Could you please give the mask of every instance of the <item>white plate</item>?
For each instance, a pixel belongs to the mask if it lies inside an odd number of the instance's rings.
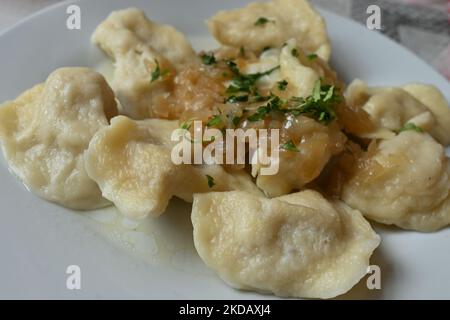
[[[8,171],[3,159],[0,170],[0,298],[245,298],[272,298],[251,293],[245,293],[229,288],[204,266],[193,248],[188,205],[175,200],[171,205],[168,214],[157,220],[149,220],[137,228],[131,221],[121,221],[113,209],[89,214],[76,213],[46,202],[29,193]],[[96,25],[115,9],[134,6],[144,9],[150,18],[162,22],[172,24],[187,34],[197,47],[213,44],[209,39],[203,20],[218,10],[242,6],[246,1],[233,0],[223,1],[200,0],[180,1],[171,0],[133,1],[105,0],[91,1],[86,0],[77,2],[82,11],[82,31],[71,31],[65,28],[67,3],[63,3],[38,13],[27,19],[0,36],[0,101],[11,99],[24,90],[45,79],[50,72],[60,66],[97,66],[106,60],[97,48],[91,46],[89,38]],[[450,298],[450,229],[431,234],[423,234],[376,226],[382,237],[382,244],[373,257],[372,263],[381,266],[382,290],[369,291],[365,286],[365,279],[345,297],[358,298]],[[388,39],[353,22],[325,11],[321,11],[326,19],[333,44],[332,64],[346,82],[358,76],[372,84],[394,85],[416,80],[437,85],[450,100],[450,87],[448,82],[420,59]],[[78,264],[81,268],[81,290],[67,290],[66,285],[66,267]]]

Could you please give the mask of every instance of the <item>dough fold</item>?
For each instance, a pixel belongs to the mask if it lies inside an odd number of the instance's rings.
[[[269,293],[285,297],[322,298],[331,298],[347,292],[366,274],[371,254],[379,244],[380,238],[358,211],[351,209],[341,202],[330,202],[314,191],[309,190],[273,199],[269,199],[240,191],[195,194],[192,212],[195,246],[200,256],[206,264],[217,272],[221,278],[234,287],[241,289]]]
[[[114,94],[101,75],[87,68],[62,68],[53,72],[44,84],[37,85],[19,96],[16,100],[3,104],[0,108],[0,138],[5,156],[11,169],[31,191],[48,200],[70,208],[84,210],[98,208],[110,203],[102,197],[97,184],[87,176],[84,166],[83,154],[94,134],[100,129],[107,126],[111,118],[118,114]]]
[[[193,193],[234,190],[248,190],[253,193],[261,194],[249,175],[244,172],[230,174],[219,165],[197,165],[183,164],[177,165],[172,161],[171,152],[176,143],[171,141],[172,132],[179,128],[179,121],[153,119],[134,121],[122,115],[113,119],[110,126],[98,132],[93,138],[85,155],[86,167],[88,174],[100,186],[104,197],[112,201],[123,214],[132,218],[144,218],[149,215],[157,216],[163,213],[172,197],[175,196],[191,203]],[[214,186],[209,185],[207,175],[213,179]]]

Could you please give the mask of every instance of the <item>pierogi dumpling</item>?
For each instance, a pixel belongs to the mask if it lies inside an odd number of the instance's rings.
[[[430,111],[433,114],[436,125],[428,132],[438,141],[445,146],[450,145],[450,111],[448,103],[439,89],[432,85],[428,85],[416,83],[412,83],[403,86],[402,88],[425,105]]]
[[[396,131],[398,131],[408,123],[412,123],[431,134],[436,140],[445,145],[450,144],[450,109],[445,99],[438,89],[431,85],[417,84],[410,84],[403,87],[375,87],[369,88],[366,83],[358,79],[353,81],[347,89],[345,95],[349,104],[363,108],[370,116],[376,127],[375,131],[364,136],[368,138],[379,138],[386,139],[394,137]]]
[[[306,184],[317,178],[332,156],[341,152],[347,139],[336,122],[325,125],[311,118],[304,116],[288,117],[280,126],[293,132],[299,142],[297,146],[298,152],[282,152],[278,155],[271,157],[270,162],[279,162],[279,169],[277,173],[269,175],[261,175],[262,164],[258,162],[252,165],[252,175],[257,178],[257,185],[268,197],[274,197],[286,194],[296,189],[300,189]],[[314,87],[320,78],[333,78],[329,75],[333,72],[315,64],[309,65],[303,64],[299,56],[305,54],[297,48],[295,39],[291,39],[280,49],[272,49],[262,53],[259,61],[248,66],[251,72],[261,72],[275,67],[279,65],[279,69],[261,79],[263,85],[275,90],[277,82],[281,80],[287,80],[288,86],[283,92],[286,96],[304,98],[312,95]],[[292,55],[292,50],[297,50],[297,56]],[[332,81],[337,79],[327,79]]]
[[[297,151],[288,151],[280,150],[278,157],[269,157],[270,163],[278,161],[278,172],[270,175],[262,175],[261,170],[264,166],[258,162],[252,165],[252,175],[256,177],[256,185],[269,197],[277,197],[302,188],[308,183],[318,177],[332,156],[338,154],[344,150],[345,144],[347,137],[341,132],[337,123],[333,123],[326,125],[320,123],[308,117],[302,116],[286,120],[291,127],[296,129],[296,133],[300,141],[296,146]]]
[[[282,47],[280,57],[280,72],[282,76],[290,85],[289,91],[293,96],[306,98],[304,97],[310,96],[313,91],[316,81],[318,81],[321,75],[315,70],[301,63],[300,59],[292,54],[292,50],[297,50],[297,41],[291,39]],[[300,53],[296,54],[300,56]]]
[[[244,69],[246,74],[262,73],[268,70],[274,70],[269,74],[264,76],[258,80],[258,86],[263,89],[275,91],[277,90],[279,82],[285,80],[288,84],[285,89],[279,92],[285,98],[294,96],[297,97],[305,98],[311,95],[317,81],[321,79],[326,83],[339,84],[335,73],[326,62],[315,59],[308,58],[308,54],[301,49],[298,42],[294,37],[286,41],[282,46],[274,48],[268,49],[261,53],[256,61],[251,61],[247,63]]]
[[[394,224],[402,228],[427,232],[436,230],[450,225],[450,164],[443,147],[427,134],[423,134],[412,131],[405,131],[391,139],[381,141],[374,153],[365,160],[363,165],[357,167],[348,182],[343,185],[341,199],[350,206],[361,211],[368,218],[384,224]]]
[[[62,68],[53,72],[44,84],[40,84],[25,92],[15,100],[4,104],[0,108],[0,138],[6,158],[12,170],[24,183],[29,189],[43,198],[70,208],[79,209],[94,209],[110,203],[102,197],[97,184],[87,176],[84,167],[83,153],[92,137],[99,129],[108,125],[110,119],[117,114],[116,104],[114,94],[102,76],[94,71],[84,68]]]
[[[170,80],[184,65],[195,62],[198,58],[184,35],[171,26],[154,23],[146,18],[144,12],[134,8],[112,12],[109,17],[98,26],[92,37],[92,41],[99,46],[114,60],[115,68],[112,85],[123,107],[122,113],[136,119],[142,119],[152,117],[164,117],[168,115],[162,110],[154,110],[152,107],[159,98],[170,90]]]
[[[366,274],[371,254],[379,244],[380,238],[358,211],[351,209],[341,202],[330,202],[314,191],[309,190],[273,199],[269,199],[239,191],[195,194],[192,212],[195,246],[200,256],[206,264],[217,272],[222,279],[234,287],[241,289],[269,293],[285,297],[330,298],[347,292]]]
[[[234,190],[245,190],[260,194],[258,189],[247,174],[242,172],[233,174],[228,173],[219,165],[213,165],[195,166],[187,164],[175,165],[171,158],[172,149],[176,143],[171,141],[172,132],[180,127],[178,121],[154,119],[134,121],[122,115],[113,119],[110,126],[98,132],[92,140],[85,157],[87,171],[90,177],[98,183],[103,193],[104,197],[112,201],[123,214],[132,218],[143,218],[149,215],[157,216],[163,213],[172,197],[175,196],[191,203],[193,193]],[[208,176],[212,178],[214,185],[208,184]]]
[[[252,3],[244,8],[227,11],[220,11],[207,22],[210,31],[215,38],[222,44],[234,47],[244,47],[257,52],[267,47],[279,47],[289,39],[296,38],[298,45],[308,53],[315,53],[324,60],[328,61],[331,53],[331,49],[324,20],[305,0],[274,0],[270,2],[260,3]]]

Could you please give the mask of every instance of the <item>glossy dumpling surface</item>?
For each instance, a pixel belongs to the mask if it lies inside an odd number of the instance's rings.
[[[357,79],[350,84],[346,91],[347,102],[354,107],[360,107],[366,111],[375,125],[376,130],[364,136],[370,138],[386,139],[391,138],[407,124],[411,123],[429,133],[438,141],[444,145],[450,144],[450,109],[445,99],[440,91],[434,86],[422,84],[409,84],[402,87],[368,87],[366,83]]]
[[[394,224],[403,228],[421,231],[433,231],[447,226],[450,222],[450,164],[443,147],[427,134],[423,134],[412,131],[404,131],[394,138],[382,141],[372,155],[367,158],[363,166],[359,166],[352,175],[349,181],[343,186],[342,199],[350,206],[361,211],[366,217],[385,224]]]
[[[92,41],[107,53],[114,61],[115,67],[113,79],[113,87],[123,108],[120,113],[136,119],[143,119],[153,117],[166,117],[167,113],[162,110],[153,109],[153,105],[157,103],[158,99],[170,91],[170,79],[185,65],[195,62],[198,58],[184,35],[171,26],[158,24],[147,19],[143,11],[133,8],[112,12],[108,18],[99,25],[92,36]]]
[[[97,184],[87,176],[84,166],[83,155],[93,135],[100,129],[107,126],[110,118],[117,114],[116,104],[113,92],[100,74],[85,68],[62,68],[53,72],[44,84],[40,84],[25,92],[15,100],[4,104],[0,108],[0,138],[7,161],[13,171],[29,189],[46,199],[74,209],[90,209],[100,207],[109,203],[102,196]]]
[[[249,190],[259,195],[259,191],[246,173],[229,174],[219,165],[203,165],[195,166],[188,164],[177,165],[172,161],[171,153],[175,143],[171,141],[172,132],[180,127],[178,121],[154,119],[135,121],[121,115],[113,119],[111,125],[98,132],[93,139],[86,154],[86,168],[89,176],[99,184],[105,198],[111,200],[124,215],[134,218],[143,218],[149,215],[157,216],[164,212],[170,200],[174,195],[186,201],[192,201],[192,193],[228,190]],[[214,185],[208,184],[208,175],[213,179]]]
[[[234,287],[247,290],[270,293],[280,296],[317,298],[330,298],[347,292],[366,274],[370,256],[379,243],[380,239],[360,213],[339,202],[332,203],[323,198],[318,192],[308,190],[274,199],[269,199],[244,192],[221,192],[195,195],[192,213],[192,221],[194,228],[194,240],[197,251],[205,263],[217,272],[221,278]]]
[[[267,47],[280,47],[283,43],[292,38],[296,39],[301,48],[310,53],[315,53],[327,62],[330,56],[331,49],[324,20],[310,5],[306,0],[274,0],[269,2],[252,3],[244,8],[236,9],[228,11],[220,11],[208,21],[208,26],[213,36],[222,44],[234,47],[244,47],[255,51],[259,51]]]

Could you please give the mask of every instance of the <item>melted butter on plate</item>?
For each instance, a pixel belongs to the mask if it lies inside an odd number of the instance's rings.
[[[84,214],[88,221],[88,225],[115,245],[123,249],[128,253],[153,265],[160,266],[169,266],[175,269],[182,270],[197,275],[203,275],[205,270],[202,266],[201,268],[194,267],[203,264],[197,254],[193,243],[192,228],[190,217],[191,205],[175,198],[171,202],[165,213],[160,218],[155,218],[149,217],[143,220],[132,220],[121,215],[116,208],[112,207],[101,210],[91,211]]]

